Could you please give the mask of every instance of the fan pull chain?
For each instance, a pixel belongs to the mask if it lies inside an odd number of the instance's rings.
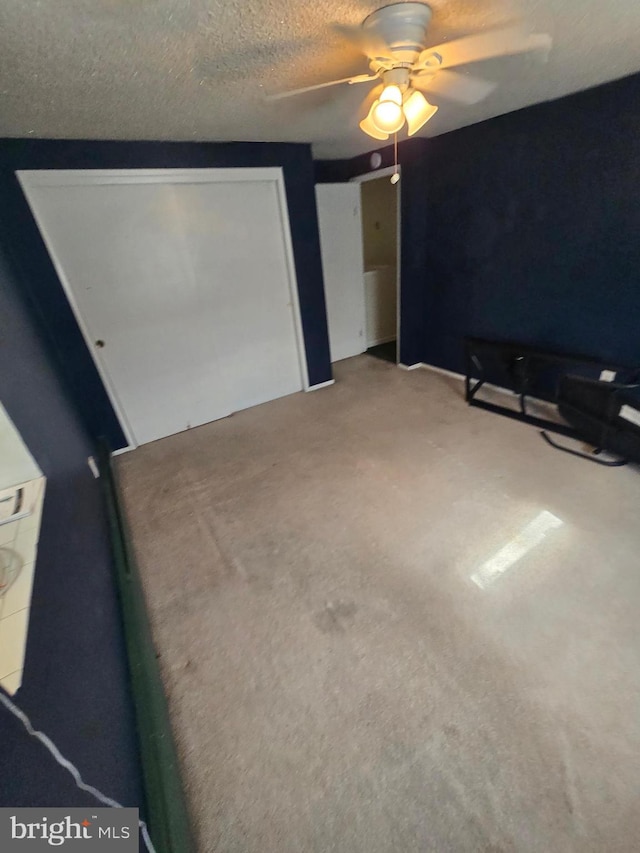
[[[391,184],[396,184],[399,180],[400,176],[398,170],[398,166],[397,131],[394,135],[394,172],[390,179]]]

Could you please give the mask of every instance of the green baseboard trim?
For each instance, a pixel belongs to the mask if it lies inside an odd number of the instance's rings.
[[[144,780],[149,832],[157,853],[195,853],[195,849],[168,709],[139,573],[136,564],[110,452],[105,445],[100,445],[98,453],[99,467],[107,511],[117,584],[119,593]]]

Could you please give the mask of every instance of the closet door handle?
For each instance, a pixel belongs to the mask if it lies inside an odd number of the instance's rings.
[[[103,348],[105,345],[105,341],[100,339],[99,339],[95,341],[95,346],[98,348]]]

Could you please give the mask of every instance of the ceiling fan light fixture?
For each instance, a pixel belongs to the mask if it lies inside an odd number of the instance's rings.
[[[370,115],[372,121],[378,130],[384,133],[391,134],[396,132],[401,129],[404,124],[405,119],[402,107],[402,93],[400,89],[397,85],[388,85],[383,90],[378,101],[372,108]]]
[[[402,107],[390,101],[384,102],[380,101],[373,111],[371,117],[374,124],[378,130],[387,134],[391,134],[400,130],[404,124],[405,119],[403,114]]]
[[[385,141],[389,138],[389,134],[383,131],[380,131],[373,121],[372,116],[373,111],[380,101],[375,100],[368,114],[359,124],[360,128],[372,138]]]
[[[392,102],[400,106],[402,105],[403,96],[400,87],[394,84],[390,84],[385,86],[379,98],[380,102]]]
[[[413,135],[437,112],[438,107],[429,103],[420,91],[413,90],[406,99],[403,106],[404,114],[407,121],[407,126],[408,137]]]

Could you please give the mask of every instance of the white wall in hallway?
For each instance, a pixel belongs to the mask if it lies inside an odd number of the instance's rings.
[[[395,266],[397,254],[397,198],[398,190],[396,185],[391,184],[388,177],[376,179],[361,183],[362,199],[362,224],[365,271],[382,266]]]

